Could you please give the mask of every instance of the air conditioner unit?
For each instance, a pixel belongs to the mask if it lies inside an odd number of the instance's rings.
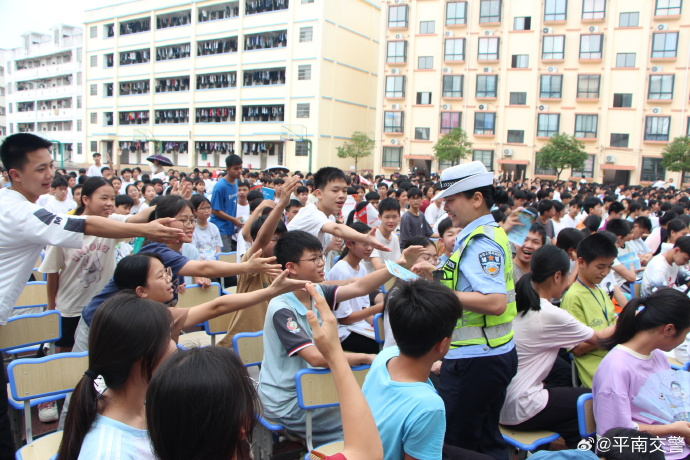
[[[401,109],[401,105],[399,104],[392,104],[391,108],[393,109],[391,110],[399,110]]]
[[[554,66],[550,66],[547,68],[547,72],[553,73],[558,71],[558,67]]]
[[[390,142],[390,144],[395,145],[399,142],[398,141],[397,139],[391,139]]]
[[[493,68],[491,67],[484,67],[483,70],[484,73],[489,73],[493,72]]]
[[[606,155],[605,160],[606,163],[611,164],[615,162],[615,156],[613,155]]]
[[[479,105],[478,106],[478,110],[484,110],[486,109],[486,105],[482,104],[481,104]]]
[[[452,37],[454,36],[454,32],[452,31],[445,31],[444,34],[445,37]]]
[[[444,67],[443,69],[443,73],[451,73],[452,71],[452,69],[448,67]]]
[[[394,69],[391,69],[391,73],[395,75],[395,74],[399,74],[400,73],[400,69],[396,68],[392,68]]]
[[[442,107],[443,110],[449,110],[451,109],[451,105],[449,104],[443,104]]]
[[[599,27],[597,26],[590,26],[588,29],[590,33],[595,33],[599,32]]]
[[[553,32],[553,28],[549,27],[544,27],[543,30],[543,34],[552,34]]]
[[[494,31],[488,30],[484,32],[484,35],[487,36],[492,36],[494,35]]]
[[[665,31],[669,29],[669,28],[668,24],[660,24],[657,26],[657,30],[661,31]]]
[[[396,34],[395,37],[395,39],[399,39],[398,40],[403,38],[403,35],[401,34]]]
[[[538,110],[541,111],[547,111],[549,110],[549,106],[547,105],[539,105]]]
[[[651,110],[653,114],[661,114],[662,112],[662,108],[658,107],[653,107]]]
[[[509,157],[513,155],[513,150],[509,148],[507,148],[503,150],[503,153],[504,157]]]
[[[663,72],[663,67],[661,66],[652,66],[651,68],[651,72],[654,73],[659,73]]]

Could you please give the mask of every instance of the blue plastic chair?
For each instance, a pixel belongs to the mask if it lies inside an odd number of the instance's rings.
[[[521,431],[515,430],[508,426],[499,425],[499,427],[502,435],[506,443],[518,450],[518,458],[525,458],[528,452],[532,452],[542,445],[546,445],[559,439],[560,434],[549,431]]]
[[[580,436],[584,439],[591,437],[593,438],[596,434],[596,426],[593,411],[593,397],[592,393],[587,393],[580,396],[577,401],[577,407],[578,427]]]
[[[374,315],[373,319],[374,333],[374,338],[376,342],[380,345],[380,349],[382,349],[385,342],[385,338],[384,321],[383,313],[379,313]]]
[[[15,460],[35,460],[40,459],[42,460],[51,458],[57,454],[63,435],[63,431],[57,431],[40,437],[18,450],[15,455]]]

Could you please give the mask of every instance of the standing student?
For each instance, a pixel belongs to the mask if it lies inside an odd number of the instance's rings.
[[[226,157],[226,175],[215,184],[211,199],[212,215],[210,221],[217,226],[221,234],[221,238],[223,242],[222,252],[230,252],[235,251],[237,247],[236,242],[232,238],[235,233],[235,228],[241,228],[243,225],[242,221],[237,217],[237,209],[238,191],[237,182],[241,175],[242,169],[242,159],[238,155],[232,154]]]
[[[443,284],[455,291],[463,307],[463,315],[456,325],[450,348],[441,367],[439,392],[445,403],[447,425],[445,443],[489,455],[498,460],[507,460],[507,448],[499,429],[499,417],[509,383],[517,371],[517,357],[511,324],[516,312],[511,251],[507,235],[492,217],[490,210],[495,202],[507,201],[507,194],[493,187],[493,176],[480,161],[475,161],[445,169],[441,174],[442,191],[436,198],[445,198],[445,208],[455,227],[463,228],[457,238],[455,251],[443,268]]]
[[[250,210],[250,206],[248,200],[249,186],[248,182],[241,179],[237,181],[237,203],[236,216],[242,224],[243,228],[246,223],[251,213]],[[247,248],[246,242],[243,238],[241,232],[242,228],[237,228],[235,229],[236,233],[232,236],[235,243],[238,257],[241,257],[246,252]]]
[[[375,236],[380,243],[390,248],[390,252],[381,251],[377,249],[373,250],[371,256],[371,264],[376,269],[380,269],[385,267],[385,260],[395,261],[400,257],[401,251],[398,237],[395,231],[400,222],[400,205],[398,201],[393,198],[385,198],[379,203],[378,210],[381,224],[377,229]]]
[[[677,288],[678,276],[681,267],[687,264],[690,259],[690,236],[684,236],[677,239],[673,248],[653,257],[647,265],[643,275],[641,289],[642,295],[648,296],[658,289],[665,287]]]
[[[100,153],[96,152],[92,156],[94,163],[93,165],[89,166],[88,171],[87,169],[86,175],[90,177],[102,177],[101,169],[103,166],[101,162],[102,157]]]
[[[211,214],[211,204],[209,200],[202,195],[193,195],[190,201],[197,221],[193,234],[192,243],[197,249],[199,253],[200,260],[215,260],[216,255],[221,251],[222,241],[219,230],[215,224],[208,221]]]
[[[434,236],[433,230],[425,218],[423,213],[419,212],[422,199],[422,193],[420,189],[413,187],[407,191],[409,207],[408,212],[402,215],[400,226],[400,240],[401,248],[405,247],[407,241],[412,238],[417,236],[430,237]]]

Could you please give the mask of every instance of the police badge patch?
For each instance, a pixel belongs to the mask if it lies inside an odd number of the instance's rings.
[[[502,261],[502,254],[497,251],[486,251],[479,254],[479,261],[483,271],[489,276],[493,277],[499,274],[500,272]]]

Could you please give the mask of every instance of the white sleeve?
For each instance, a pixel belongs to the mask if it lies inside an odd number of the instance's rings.
[[[588,326],[578,321],[566,311],[561,309],[553,309],[555,310],[544,311],[544,330],[541,339],[560,347],[569,349],[584,341],[589,340],[594,334],[594,330]]]
[[[316,206],[308,206],[301,209],[292,221],[288,225],[287,227],[289,231],[296,230],[300,230],[305,231],[317,237],[321,229],[326,223],[331,222],[325,214],[317,209]]]
[[[81,247],[84,233],[86,220],[85,217],[51,213],[44,208],[36,206],[33,214],[26,215],[22,222],[18,222],[21,232],[17,232],[33,243],[40,243],[44,245],[50,245],[63,247],[76,248]]]
[[[55,246],[48,246],[46,250],[44,259],[38,271],[41,273],[57,273],[61,270],[65,268],[65,255],[63,249]]]

